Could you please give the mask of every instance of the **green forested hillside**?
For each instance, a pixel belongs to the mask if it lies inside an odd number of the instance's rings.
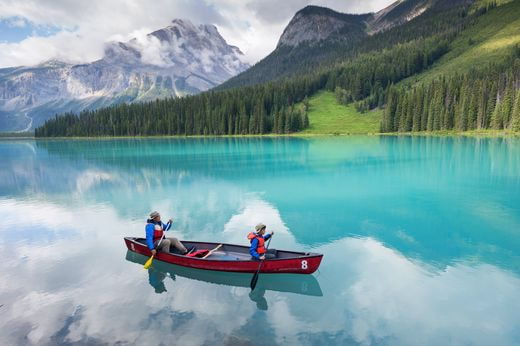
[[[218,86],[215,90],[221,90],[238,87],[253,85],[301,74],[307,74],[311,71],[320,70],[328,70],[336,65],[355,58],[361,54],[390,48],[399,43],[404,43],[438,35],[445,37],[449,35],[455,35],[471,22],[471,18],[465,16],[470,9],[466,0],[436,0],[434,6],[428,11],[427,15],[420,16],[403,25],[395,27],[371,36],[364,32],[360,31],[357,24],[353,33],[347,36],[342,33],[333,36],[326,40],[316,43],[305,43],[295,47],[281,45],[265,58],[247,70]],[[416,4],[422,2],[428,2],[428,0],[408,0],[400,4],[386,16],[394,16],[407,15],[406,11],[411,10],[406,3]],[[367,15],[361,15],[349,17],[349,21],[359,24],[359,20],[367,20]],[[310,6],[298,12],[320,11],[320,7]]]
[[[453,42],[450,47],[450,51],[437,62],[426,72],[412,78],[413,81],[422,80],[431,80],[441,75],[470,72],[473,70],[481,68],[491,64],[497,65],[505,63],[511,56],[511,52],[516,46],[520,45],[520,1],[514,1],[507,5],[498,7],[479,17],[475,25],[469,27],[460,34]],[[491,1],[482,1],[485,3],[491,3]]]
[[[464,31],[451,44],[450,51],[435,63],[429,70],[403,81],[389,90],[381,130],[385,132],[393,132],[453,130],[462,131],[477,129],[507,129],[520,132],[520,1],[512,1],[491,10],[478,18],[478,22]]]
[[[383,132],[393,132],[454,130],[461,131],[486,128],[520,130],[520,90],[516,87],[520,73],[520,58],[510,60],[512,66],[502,71],[494,69],[481,71],[468,74],[457,74],[441,77],[429,82],[419,83],[412,88],[392,87],[389,91],[381,128]]]
[[[456,6],[446,0],[437,0],[437,5],[418,17],[405,24],[366,38],[348,53],[339,53],[327,63],[313,64],[311,58],[308,63],[315,68],[293,71],[291,77],[243,87],[224,86],[220,89],[190,97],[157,101],[135,105],[123,105],[77,115],[70,114],[50,121],[36,131],[36,136],[92,136],[177,134],[197,135],[287,133],[302,131],[306,133],[330,132],[327,128],[337,119],[334,105],[327,107],[327,101],[344,104],[351,118],[369,124],[366,131],[372,132],[375,117],[381,117],[380,131],[466,130],[486,128],[516,129],[516,115],[519,111],[520,61],[519,34],[520,1],[516,0],[499,6],[495,3],[458,1]],[[365,127],[344,122],[339,133],[354,133]],[[311,108],[298,106],[307,98],[311,100]],[[385,109],[378,112],[373,109]],[[331,113],[330,119],[325,115]]]
[[[367,35],[364,29],[367,15],[352,15],[342,14],[326,8],[315,6],[308,6],[296,13],[295,18],[308,17],[310,21],[315,16],[331,17],[342,22],[346,25],[326,40],[316,43],[305,42],[297,46],[293,46],[281,44],[270,54],[245,72],[234,77],[214,89],[221,90],[237,87],[249,86],[299,74],[303,74],[319,66],[327,66],[336,61],[340,61],[353,54],[354,50],[366,39]]]

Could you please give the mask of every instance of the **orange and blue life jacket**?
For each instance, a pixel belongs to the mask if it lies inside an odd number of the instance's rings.
[[[249,251],[252,257],[259,259],[259,257],[266,253],[265,242],[265,240],[269,239],[271,235],[272,234],[270,234],[263,236],[253,232],[250,232],[247,237],[250,241],[250,247]]]

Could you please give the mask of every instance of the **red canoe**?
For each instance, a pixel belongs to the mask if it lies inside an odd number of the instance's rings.
[[[251,259],[249,252],[249,247],[240,245],[187,241],[181,242],[187,247],[195,246],[199,250],[207,249],[211,250],[220,245],[222,246],[205,259],[202,258],[190,257],[173,252],[168,253],[162,252],[158,252],[155,258],[162,261],[182,266],[208,270],[232,272],[245,272],[252,273],[257,271],[259,266],[259,262]],[[287,251],[281,250],[269,249],[267,253],[275,255],[273,259],[266,259],[261,269],[261,273],[288,273],[311,274],[317,270],[321,262],[323,254]],[[131,251],[147,256],[151,256],[151,253],[147,246],[144,238],[126,237],[124,238],[127,248]]]

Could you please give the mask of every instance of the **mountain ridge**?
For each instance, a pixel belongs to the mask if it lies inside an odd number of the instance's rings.
[[[309,5],[296,12],[284,30],[274,51],[247,70],[239,74],[217,87],[218,90],[255,84],[290,76],[296,73],[304,72],[308,69],[314,69],[324,63],[328,64],[332,61],[339,61],[351,56],[360,45],[360,42],[377,34],[385,32],[418,18],[426,11],[435,7],[448,0],[398,0],[385,8],[375,13],[357,14],[346,14],[324,7]],[[452,0],[450,6],[457,6],[461,3],[472,0]]]
[[[250,78],[245,86],[225,84],[216,90],[181,99],[170,99],[138,106],[112,107],[76,116],[69,114],[47,123],[38,129],[35,135],[46,137],[75,136],[188,135],[233,135],[273,133],[286,134],[295,132],[312,133],[323,127],[316,123],[327,120],[328,107],[318,107],[330,105],[331,99],[341,107],[335,107],[339,112],[348,109],[351,121],[369,114],[373,117],[381,116],[380,132],[445,131],[466,131],[476,129],[490,129],[520,132],[520,42],[519,1],[504,1],[499,4],[487,1],[439,0],[425,2],[409,0],[409,4],[401,1],[386,12],[393,13],[389,18],[412,18],[402,13],[416,14],[417,4],[427,5],[428,9],[405,23],[372,35],[366,35],[356,42],[338,41],[334,29],[324,32],[327,38],[322,40],[295,40],[296,47],[281,45],[271,55],[234,79]],[[341,123],[349,120],[338,115],[334,121],[334,132],[351,133],[351,125]],[[284,69],[297,64],[301,64],[284,76]],[[353,53],[344,54],[344,49],[350,49]],[[318,56],[324,50],[328,56]]]
[[[350,35],[360,34],[365,31],[366,19],[371,15],[361,15],[341,13],[328,8],[313,5],[309,5],[298,11],[293,17],[284,30],[277,44],[277,48],[283,46],[296,47],[302,43],[310,42],[314,43],[328,39],[333,35],[338,40],[348,40]]]
[[[103,57],[93,62],[81,64],[71,64],[53,59],[34,66],[23,66],[0,69],[0,111],[4,118],[0,130],[18,131],[30,129],[41,124],[53,114],[72,111],[77,112],[123,102],[138,102],[168,97],[175,97],[193,94],[210,89],[250,66],[242,61],[243,54],[237,47],[228,45],[215,26],[207,24],[195,25],[186,19],[174,19],[169,26],[154,31],[142,37],[132,39],[126,42],[107,42]]]

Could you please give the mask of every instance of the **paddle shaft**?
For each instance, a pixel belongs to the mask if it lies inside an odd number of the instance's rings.
[[[156,252],[157,250],[162,242],[162,241],[165,237],[165,233],[163,233],[163,235],[158,243],[156,247]]]
[[[262,259],[259,265],[258,269],[253,276],[250,284],[251,290],[254,290],[256,286],[258,279],[260,271],[265,260],[265,256],[264,259]],[[266,255],[272,238],[272,233],[271,236],[268,241],[266,247],[266,252],[264,256]]]
[[[220,245],[219,245],[212,250],[211,250],[203,257],[201,258],[204,259],[208,257],[215,251],[219,249],[222,245],[221,243]]]
[[[165,238],[166,232],[169,228],[169,227],[171,224],[169,221],[166,225],[165,230],[163,233],[162,237],[161,238],[156,247],[156,249],[158,249],[163,239]],[[153,255],[152,256],[153,258]]]

